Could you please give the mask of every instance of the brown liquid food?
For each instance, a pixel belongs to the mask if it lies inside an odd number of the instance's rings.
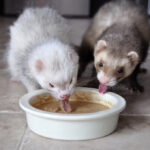
[[[83,92],[82,94],[80,93],[75,92],[71,98],[72,101],[70,101],[71,108],[71,112],[68,112],[72,114],[87,113],[96,112],[105,110],[109,109],[109,107],[99,103],[91,102],[91,96],[90,96],[92,92],[91,93],[87,93]],[[31,105],[34,107],[45,111],[52,112],[61,113],[65,113],[60,107],[60,101],[57,101],[56,99],[49,95],[45,96],[37,96],[36,99],[39,99],[34,103]]]

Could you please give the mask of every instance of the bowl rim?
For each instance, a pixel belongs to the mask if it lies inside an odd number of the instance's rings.
[[[19,103],[20,107],[27,113],[29,113],[33,115],[38,116],[42,118],[46,118],[58,120],[89,120],[99,118],[103,118],[109,116],[114,115],[123,111],[126,106],[126,102],[124,98],[121,96],[117,94],[112,92],[108,92],[104,94],[100,94],[96,88],[81,87],[77,87],[74,89],[81,90],[92,91],[96,92],[102,96],[103,97],[104,97],[108,95],[116,99],[117,103],[111,108],[103,111],[94,112],[90,113],[74,114],[66,114],[50,112],[38,109],[34,107],[30,104],[30,101],[34,96],[46,93],[49,93],[48,90],[42,89],[31,92],[26,94],[20,98]]]

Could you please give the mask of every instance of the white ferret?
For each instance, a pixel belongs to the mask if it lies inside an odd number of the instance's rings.
[[[17,79],[21,81],[25,86],[29,92],[41,88],[48,89],[57,99],[62,100],[67,99],[72,93],[77,79],[78,65],[78,56],[73,48],[68,44],[70,43],[68,34],[69,32],[69,28],[67,24],[65,19],[60,16],[55,10],[48,8],[27,8],[20,16],[16,22],[10,28],[10,38],[8,56],[8,62],[10,70],[12,77]]]

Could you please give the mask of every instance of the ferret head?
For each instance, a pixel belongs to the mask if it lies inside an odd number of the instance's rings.
[[[100,83],[107,86],[113,86],[115,85],[123,79],[130,75],[132,73],[136,66],[139,60],[139,58],[137,52],[130,50],[123,53],[125,54],[121,55],[121,54],[116,55],[115,51],[113,52],[109,49],[112,47],[108,47],[108,43],[104,40],[99,40],[95,46],[94,56],[95,58],[94,62],[96,70],[97,70],[97,77]]]
[[[36,48],[34,52],[34,54],[31,59],[32,59],[30,64],[31,66],[31,70],[38,83],[39,83],[42,88],[50,90],[51,94],[56,98],[60,100],[68,99],[71,94],[72,94],[74,86],[75,86],[77,78],[78,66],[78,57],[75,51],[69,46],[62,43],[58,41],[52,41]]]

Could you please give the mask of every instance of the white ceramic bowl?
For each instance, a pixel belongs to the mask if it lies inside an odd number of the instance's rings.
[[[105,136],[113,132],[115,129],[117,125],[120,112],[125,108],[126,104],[125,99],[120,96],[116,94],[111,92],[107,92],[106,94],[99,94],[97,89],[89,88],[83,88],[79,87],[74,90],[77,91],[77,90],[82,91],[92,91],[96,93],[101,99],[106,100],[106,104],[108,102],[113,104],[112,108],[111,108],[107,110],[97,112],[80,114],[65,114],[48,112],[40,110],[35,108],[31,105],[31,101],[33,101],[33,97],[34,97],[41,94],[47,93],[47,91],[45,90],[39,90],[32,93],[29,93],[23,96],[20,100],[20,105],[22,109],[26,112],[26,117],[29,128],[36,133],[42,136],[55,139],[72,140],[82,140],[93,139]]]

